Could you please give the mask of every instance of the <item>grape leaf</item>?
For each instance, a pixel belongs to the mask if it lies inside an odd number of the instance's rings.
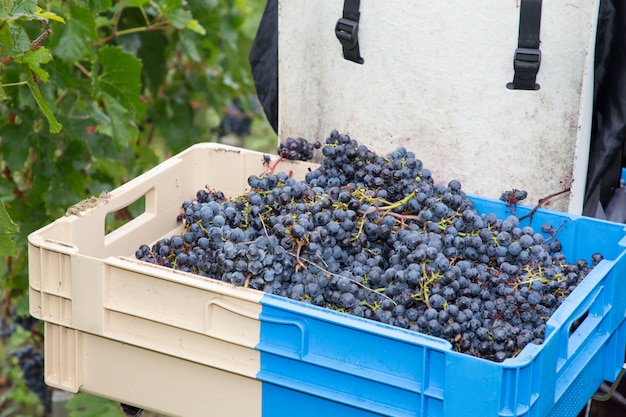
[[[203,58],[201,53],[198,48],[198,35],[192,32],[187,31],[182,33],[182,35],[180,38],[180,46],[184,51],[193,61],[197,62],[201,62]]]
[[[8,18],[9,14],[9,11],[12,10],[13,4],[13,0],[0,0],[0,20],[4,20]]]
[[[10,14],[14,16],[33,15],[36,10],[37,4],[36,0],[17,0],[13,3],[13,7]]]
[[[0,147],[0,154],[9,169],[13,172],[20,172],[27,160],[29,149],[29,143],[27,135],[25,135],[23,129],[20,125],[12,124],[9,124],[0,126],[0,137],[2,137],[3,146]]]
[[[10,25],[11,43],[11,50],[14,54],[17,53],[21,53],[27,51],[31,49],[31,42],[29,37],[25,30],[21,26],[15,25]]]
[[[122,3],[122,7],[126,8],[129,7],[141,7],[149,3],[149,0],[123,0]]]
[[[16,314],[22,317],[27,317],[30,315],[29,304],[29,300],[27,297],[23,297],[19,299],[18,299],[16,304],[15,309]]]
[[[205,35],[206,31],[202,25],[195,19],[190,19],[187,24],[186,27],[191,30],[201,35]]]
[[[67,24],[59,30],[59,34],[54,36],[54,40],[52,50],[55,56],[67,62],[75,62],[80,60],[92,52],[90,42],[97,40],[96,25],[94,16],[89,9],[79,7],[72,2],[70,4],[70,18]]]
[[[99,13],[104,12],[111,8],[112,4],[111,0],[89,0],[89,8],[92,9],[93,13],[95,14]]]
[[[34,15],[43,19],[56,21],[58,22],[65,23],[64,19],[53,12],[48,11],[44,11],[41,7],[37,6]]]
[[[27,52],[20,56],[16,56],[15,59],[18,62],[27,64],[31,70],[40,78],[45,82],[48,82],[49,78],[49,73],[42,68],[41,69],[40,64],[48,63],[52,58],[49,50],[44,47],[40,47],[39,49]]]
[[[50,133],[56,133],[61,132],[62,126],[56,119],[52,111],[46,102],[42,95],[38,85],[31,76],[27,84],[33,96],[39,107],[46,117],[48,121]]]
[[[84,198],[84,194],[91,180],[90,176],[85,175],[82,171],[80,162],[89,157],[89,150],[83,138],[67,137],[68,132],[64,132],[64,150],[56,159],[50,177],[50,185],[46,193],[46,201],[54,201],[56,205],[68,206]]]
[[[141,34],[141,46],[137,51],[137,55],[142,61],[143,66],[142,75],[147,88],[156,98],[159,94],[159,91],[167,74],[167,67],[166,63],[167,49],[169,42],[167,37],[160,31],[152,31]]]
[[[0,46],[3,50],[10,51],[12,50],[13,46],[12,36],[10,28],[13,25],[3,25],[0,29]]]
[[[0,100],[4,100],[8,99],[8,97],[2,86],[1,80],[2,82],[2,77],[0,74]]]
[[[183,2],[180,0],[166,0],[164,5],[161,9],[161,11],[174,27],[178,29],[184,29],[186,28],[202,35],[206,34],[205,28],[201,25],[199,21],[193,18],[192,13],[188,10],[183,10]]]
[[[104,46],[97,53],[97,69],[92,76],[93,94],[104,102],[105,108],[109,117],[113,141],[119,151],[130,144],[135,143],[138,137],[137,121],[140,120],[145,109],[145,105],[140,102],[141,84],[141,74],[142,64],[140,60],[118,47]]]
[[[192,15],[188,10],[184,10],[177,8],[166,8],[163,10],[164,14],[173,26],[178,29],[182,29],[186,27],[189,21],[192,20]]]
[[[164,139],[169,149],[174,152],[178,152],[193,144],[193,140],[199,136],[198,130],[194,125],[193,119],[194,115],[194,111],[190,104],[189,97],[182,97],[171,103],[164,100],[159,100],[153,108],[156,116],[154,117],[156,126]]]
[[[137,158],[140,163],[144,166],[146,170],[159,164],[161,161],[155,151],[151,146],[139,145],[136,150]]]
[[[121,161],[108,158],[98,158],[94,157],[92,161],[93,165],[93,172],[94,177],[99,178],[122,178],[128,175],[128,171],[127,168]]]
[[[13,222],[5,208],[4,203],[0,201],[0,256],[15,256],[17,249],[16,243],[13,241],[13,237],[19,233],[19,226]]]
[[[117,149],[120,150],[136,142],[139,134],[138,128],[133,121],[133,118],[128,108],[122,105],[119,101],[107,94],[102,94],[101,97],[104,103],[108,115],[110,119],[110,126],[113,140]]]
[[[134,113],[135,117],[142,114],[145,107],[140,101],[141,85],[141,76],[142,64],[140,60],[118,47],[108,46],[104,46],[97,52],[97,65],[98,71],[94,71],[92,82],[94,95],[101,98],[113,99],[123,107]]]
[[[218,7],[220,0],[187,0],[187,3],[196,16],[198,16],[197,12],[202,11],[203,16],[208,11],[217,7]]]
[[[99,104],[95,101],[90,101],[88,105],[86,110],[95,123],[102,125],[107,125],[110,123],[110,119],[103,110]]]

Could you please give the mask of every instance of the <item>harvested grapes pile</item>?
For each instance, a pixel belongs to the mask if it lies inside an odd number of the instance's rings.
[[[499,362],[516,355],[529,343],[543,343],[547,319],[603,256],[595,254],[590,264],[585,260],[568,261],[562,253],[556,226],[544,224],[540,233],[529,226],[521,227],[517,217],[498,218],[495,214],[479,214],[457,180],[444,184],[435,184],[429,171],[413,153],[401,147],[389,155],[379,155],[347,136],[333,131],[323,144],[312,144],[303,139],[289,139],[280,145],[278,154],[290,159],[311,160],[315,148],[321,148],[323,160],[318,169],[307,172],[305,180],[297,180],[282,172],[276,172],[279,162],[270,166],[269,157],[264,160],[265,172],[248,178],[250,190],[235,198],[226,198],[220,191],[205,189],[198,191],[195,200],[182,202],[180,220],[185,222],[184,233],[138,248],[135,256],[141,260],[328,308],[448,340],[457,351]]]

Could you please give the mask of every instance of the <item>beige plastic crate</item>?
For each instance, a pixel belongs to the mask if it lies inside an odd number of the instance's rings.
[[[140,347],[58,325],[45,323],[45,344],[46,384],[68,390],[72,385],[78,388],[72,392],[80,390],[121,402],[129,403],[170,416],[261,416],[261,382],[240,375],[228,369],[229,363],[225,362],[218,368],[187,360],[175,355]]]
[[[72,392],[85,391],[173,416],[261,416],[261,382],[254,379],[260,368],[260,353],[253,348],[259,343],[260,327],[259,317],[262,293],[141,262],[133,257],[138,246],[180,232],[183,226],[176,221],[183,200],[193,200],[197,191],[207,186],[234,197],[247,189],[247,176],[263,173],[263,154],[227,146],[207,143],[193,146],[99,199],[88,200],[70,209],[72,213],[29,235],[30,314],[45,322],[45,378],[48,385]],[[122,209],[145,197],[145,212],[113,232],[105,234],[106,215]],[[279,169],[303,176],[309,164],[283,161]]]

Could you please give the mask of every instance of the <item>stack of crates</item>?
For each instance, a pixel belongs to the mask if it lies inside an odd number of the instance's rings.
[[[625,229],[623,225],[540,209],[524,222],[560,224],[559,236],[568,259],[588,258],[600,251],[604,257],[548,321],[543,345],[528,344],[516,357],[498,363],[458,353],[444,340],[187,273],[138,261],[133,255],[138,246],[180,233],[183,227],[177,220],[183,200],[190,200],[207,185],[234,197],[246,191],[248,175],[262,173],[263,154],[218,144],[197,144],[102,197],[77,206],[68,215],[29,235],[30,314],[45,322],[45,377],[48,385],[72,392],[83,391],[171,416],[270,417],[297,416],[411,416],[454,417],[463,416],[571,417],[579,411],[604,381],[614,381],[622,366],[626,341],[626,286]],[[146,211],[109,234],[105,230],[106,216],[143,199]],[[510,207],[497,200],[473,198],[479,212],[508,216]],[[314,165],[303,162],[283,161],[280,168],[301,179]],[[518,206],[518,216],[530,211]]]

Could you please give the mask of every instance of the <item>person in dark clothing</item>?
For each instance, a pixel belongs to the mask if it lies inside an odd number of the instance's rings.
[[[621,169],[626,163],[624,152],[624,136],[626,132],[626,50],[626,3],[622,0],[602,0],[600,4],[595,55],[594,106],[592,118],[592,129],[590,145],[589,162],[583,213],[588,216],[595,217],[609,206],[620,185]],[[608,220],[623,222],[626,218],[626,207],[621,213]]]
[[[258,98],[268,121],[276,133],[278,132],[278,0],[268,0],[249,55],[249,61]]]
[[[583,214],[592,217],[600,217],[623,223],[626,219],[626,199],[620,189],[620,182],[622,167],[626,166],[625,136],[626,132],[626,47],[626,3],[622,0],[601,0],[596,37],[594,72],[594,87],[592,123],[588,169]],[[626,414],[626,382],[622,380],[614,393],[607,402],[592,401],[580,415],[598,417]],[[604,383],[602,391],[606,392],[607,387]]]

